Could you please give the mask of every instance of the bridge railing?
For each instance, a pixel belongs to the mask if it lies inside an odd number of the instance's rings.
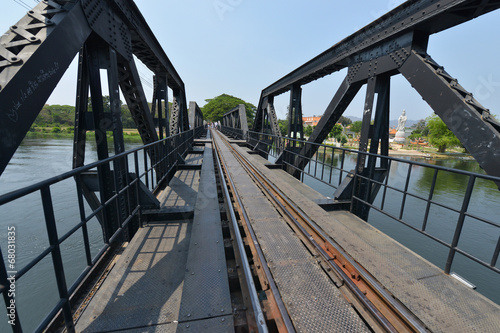
[[[195,133],[194,134],[194,138],[199,138],[206,135],[207,131],[207,127],[204,125],[200,125],[202,126],[199,126],[194,129]]]
[[[345,189],[346,176],[353,178],[349,202],[351,213],[358,204],[369,208],[370,214],[367,222],[373,222],[376,218],[397,223],[386,223],[382,226],[390,231],[396,229],[415,236],[414,231],[430,240],[430,248],[439,248],[439,255],[429,249],[427,254],[435,258],[428,258],[449,274],[456,259],[456,254],[463,256],[460,261],[472,261],[486,268],[498,278],[500,274],[498,259],[500,251],[500,224],[497,216],[491,216],[492,207],[487,215],[481,207],[500,203],[500,193],[497,186],[500,182],[500,178],[443,166],[433,165],[408,159],[382,156],[324,144],[317,144],[259,133],[249,132],[249,144],[266,156],[272,162],[278,161],[288,173],[300,172],[300,180],[317,188],[327,188],[322,192],[331,193]],[[298,153],[294,146],[306,147],[315,144],[318,152],[310,159],[303,170],[298,169],[293,162],[304,157]],[[376,169],[384,171],[385,177],[371,177],[365,172],[358,172],[358,164],[361,157],[366,171],[368,163],[376,163]],[[362,184],[370,189],[367,196],[359,195],[354,189],[359,188]],[[276,140],[282,140],[284,151],[282,157],[276,146]],[[400,229],[397,225],[405,226]]]
[[[82,283],[100,262],[101,258],[125,240],[129,225],[137,226],[141,224],[141,186],[153,190],[173,172],[192,146],[195,132],[202,133],[203,128],[198,128],[180,133],[157,142],[140,147],[111,157],[105,160],[95,162],[38,183],[0,196],[0,207],[8,209],[9,204],[33,194],[39,193],[42,201],[42,211],[40,216],[44,216],[44,220],[49,243],[43,251],[22,267],[18,267],[15,258],[15,230],[10,234],[12,241],[4,245],[8,252],[0,255],[3,259],[0,264],[0,291],[3,295],[8,313],[15,324],[11,326],[14,332],[22,332],[22,321],[17,310],[20,302],[9,290],[29,272],[40,265],[42,261],[51,258],[57,285],[58,301],[51,305],[47,315],[35,329],[29,328],[37,332],[43,332],[54,318],[62,311],[65,325],[69,332],[74,332],[73,314],[74,306],[72,297]],[[122,187],[118,187],[116,180],[113,196],[105,202],[101,202],[97,208],[88,213],[82,189],[85,175],[95,174],[97,169],[106,166],[112,170],[115,163],[123,163],[128,174],[126,182]],[[64,264],[62,246],[66,242],[75,242],[76,234],[81,232],[82,250],[87,266],[71,284],[67,285],[68,277],[65,273],[69,263]],[[109,209],[115,209],[122,218],[117,229],[108,236],[104,230],[104,245],[93,258],[91,252],[97,252],[90,244],[88,225],[97,218],[103,218],[101,225],[106,224],[106,216]],[[76,197],[71,198],[65,197],[64,203],[54,202],[52,189],[58,184],[73,177],[76,182]],[[78,206],[79,216],[74,216],[75,221],[66,221],[56,220],[54,207],[61,204]],[[62,235],[57,234],[60,223],[72,225],[71,229]],[[157,158],[153,164],[151,157],[154,153]],[[36,288],[46,288],[46,286],[40,285]],[[37,282],[29,281],[36,287]],[[31,297],[29,302],[36,302]],[[49,308],[49,305],[44,303],[44,307]],[[72,260],[70,264],[78,265]]]
[[[227,126],[221,126],[221,132],[227,136],[236,139],[244,140],[243,134],[243,130],[241,129],[231,127]]]

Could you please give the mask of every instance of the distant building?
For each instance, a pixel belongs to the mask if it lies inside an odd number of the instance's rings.
[[[321,116],[312,116],[308,117],[302,117],[303,122],[303,126],[317,126],[318,123],[321,118]]]

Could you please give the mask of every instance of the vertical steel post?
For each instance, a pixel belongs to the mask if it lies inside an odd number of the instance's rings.
[[[80,216],[80,220],[83,222],[82,226],[82,230],[84,242],[85,253],[86,255],[87,265],[90,266],[92,265],[92,259],[90,247],[90,243],[88,233],[87,222],[85,222],[86,218],[85,212],[85,208],[83,199],[82,184],[81,175],[80,173],[75,176],[75,180],[77,193],[78,204]]]
[[[105,118],[100,77],[100,50],[97,45],[96,41],[88,44],[88,48],[89,56],[87,57],[88,63],[90,88],[92,105],[92,113],[94,121],[95,133],[95,138],[97,146],[97,154],[99,160],[103,160],[109,157],[108,150],[108,145],[106,133],[107,129],[111,125],[110,120]],[[98,167],[98,171],[100,195],[100,200],[102,206],[113,196],[114,189],[114,185],[112,181],[113,177],[109,164],[105,164]],[[110,238],[118,228],[118,218],[116,215],[116,211],[108,206],[102,211],[105,242],[108,243]]]
[[[47,231],[50,245],[52,248],[51,254],[59,295],[62,302],[62,311],[65,322],[65,325],[68,332],[75,332],[71,309],[64,270],[59,241],[57,232],[57,228],[54,213],[50,189],[48,186],[41,189],[41,195]]]
[[[365,169],[366,154],[368,146],[368,142],[370,137],[370,131],[372,114],[375,95],[377,84],[377,76],[369,78],[368,80],[363,115],[362,126],[359,144],[359,151],[356,166],[356,172],[358,180],[354,189],[354,195],[364,201],[368,201],[369,197],[370,181],[359,176],[367,176]],[[366,221],[369,212],[369,208],[366,204],[359,202],[354,205],[355,214]]]
[[[462,206],[456,228],[453,240],[451,244],[450,249],[445,268],[445,273],[448,274],[450,273],[452,265],[460,237],[468,208],[473,190],[475,182],[476,177],[474,175],[470,175],[470,176],[466,192],[464,198]]]
[[[301,96],[302,90],[299,84],[293,84],[290,94],[290,99],[288,119],[288,137],[299,140],[303,139],[303,130],[302,115]],[[294,140],[293,146],[296,147],[296,143]]]
[[[116,51],[109,47],[108,48],[109,61],[107,67],[109,95],[110,101],[110,108],[113,125],[113,138],[115,154],[119,154],[125,151],[123,134],[123,130],[121,110],[121,104],[119,90],[119,82],[118,78],[119,74],[118,69],[118,63]],[[113,161],[115,185],[115,193],[118,193],[126,186],[128,175],[126,171],[126,162],[123,158]],[[116,201],[118,222],[118,227],[120,227],[127,217],[127,201],[124,196],[126,194],[120,194]],[[125,231],[126,237],[130,240],[135,231],[131,228],[127,227]]]
[[[73,141],[73,169],[84,165],[86,138],[86,117],[88,109],[89,89],[89,80],[87,59],[88,55],[85,43],[79,53],[78,77],[77,86],[75,116],[74,143]]]

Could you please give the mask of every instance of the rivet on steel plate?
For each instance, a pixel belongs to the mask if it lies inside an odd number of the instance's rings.
[[[224,309],[221,309],[221,312],[224,312]]]
[[[196,273],[192,272],[191,275],[194,275]]]
[[[188,312],[187,317],[191,317],[191,314],[189,313]]]
[[[224,322],[225,320],[225,318],[222,318],[221,321]]]
[[[188,324],[187,323],[185,327],[188,328],[191,326]]]

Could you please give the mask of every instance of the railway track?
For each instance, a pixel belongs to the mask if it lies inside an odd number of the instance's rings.
[[[335,241],[320,228],[305,214],[257,168],[242,154],[220,135],[212,133],[221,139],[222,144],[226,145],[234,156],[261,190],[271,201],[290,226],[315,256],[319,263],[348,300],[374,332],[430,332],[423,323],[416,317],[400,302],[396,299],[372,276],[360,265],[347,254]],[[224,161],[219,154],[219,143],[214,138],[214,143],[221,173],[227,181],[226,187],[228,197],[233,204],[239,218],[239,222],[244,232],[251,240],[247,240],[253,257],[253,271],[260,281],[261,285],[269,287],[267,293],[271,304],[265,304],[268,313],[273,315],[279,332],[294,332],[293,326],[275,284],[245,211],[230,175],[226,170]]]

